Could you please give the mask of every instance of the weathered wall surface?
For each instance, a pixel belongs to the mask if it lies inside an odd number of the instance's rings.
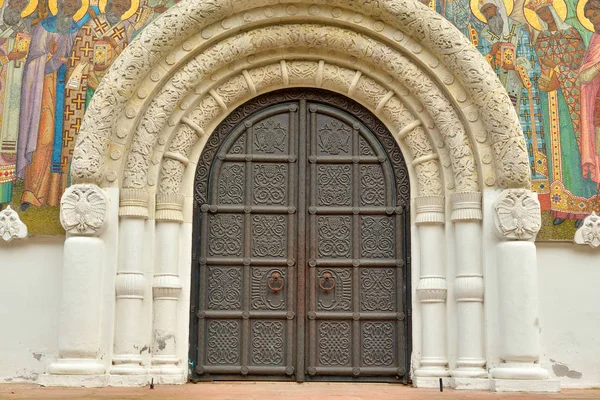
[[[57,351],[58,319],[61,292],[63,237],[44,238],[39,237],[16,241],[7,244],[0,240],[0,252],[2,259],[0,266],[0,382],[28,381],[37,379],[38,375],[44,373],[49,359]]]
[[[542,344],[542,364],[555,377],[561,380],[561,387],[585,387],[600,386],[600,336],[598,332],[600,325],[600,313],[597,308],[600,303],[600,293],[598,289],[600,282],[600,258],[597,250],[569,244],[560,244],[538,243],[539,306]]]

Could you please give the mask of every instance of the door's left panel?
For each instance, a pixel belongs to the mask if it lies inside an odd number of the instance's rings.
[[[240,122],[224,142],[213,163],[209,179],[209,204],[201,206],[199,239],[200,243],[199,271],[198,354],[196,371],[199,379],[293,379],[295,372],[297,243],[298,109],[297,104],[289,103],[266,108]]]

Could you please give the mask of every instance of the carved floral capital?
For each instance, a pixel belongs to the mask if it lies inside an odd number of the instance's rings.
[[[28,230],[25,224],[21,221],[17,212],[13,210],[10,206],[6,206],[8,207],[0,212],[0,238],[8,242],[12,241],[14,239],[19,238],[23,238],[27,237]]]
[[[91,184],[79,184],[68,187],[61,199],[60,220],[63,227],[67,233],[75,235],[93,236],[99,234],[105,222],[108,204],[108,198],[105,192],[98,186]]]
[[[578,244],[586,244],[592,247],[592,248],[596,248],[600,246],[600,217],[594,212],[588,216],[584,219],[583,224],[575,233],[574,242]]]
[[[495,213],[494,218],[496,226],[498,230],[505,239],[527,240],[534,239],[541,227],[541,223],[540,204],[535,193],[525,189],[509,189],[502,192],[496,200],[494,205]]]

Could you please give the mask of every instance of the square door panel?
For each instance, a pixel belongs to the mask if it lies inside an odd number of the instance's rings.
[[[206,294],[207,298],[207,308],[210,310],[240,310],[242,306],[242,297],[243,293],[242,288],[243,272],[241,267],[208,266],[208,289]]]
[[[317,271],[318,276],[317,278],[318,282],[322,282],[324,273],[330,273],[336,285],[330,290],[324,290],[317,284],[317,311],[352,311],[352,294],[353,290],[352,269],[350,268],[319,268]]]
[[[352,366],[352,325],[350,321],[317,321],[317,343],[316,347],[317,355],[317,362],[318,366],[329,367]]]
[[[283,310],[287,309],[287,295],[289,288],[287,269],[275,267],[251,267],[251,295],[250,304],[252,310],[272,311]],[[269,288],[269,279],[271,279],[274,273],[278,273],[283,281],[283,288],[278,291],[274,291]]]
[[[283,206],[288,204],[288,164],[278,163],[254,163],[252,166],[252,185],[253,205],[268,205],[266,206],[276,205]]]
[[[252,257],[286,258],[288,253],[287,251],[288,239],[288,216],[275,214],[256,214],[252,216]]]
[[[368,312],[395,311],[396,297],[396,274],[397,272],[395,268],[361,268],[360,273],[360,306],[361,312]]]
[[[283,366],[286,362],[285,358],[286,346],[285,342],[286,332],[286,323],[282,320],[251,320],[251,352],[250,357],[252,365],[263,366]]]
[[[218,365],[240,365],[241,355],[241,321],[237,320],[222,320],[208,320],[206,324],[206,360],[207,364]]]

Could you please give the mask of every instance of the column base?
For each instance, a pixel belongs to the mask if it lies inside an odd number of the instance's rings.
[[[497,392],[540,392],[555,393],[560,392],[560,380],[551,380],[547,379],[543,380],[524,380],[502,379],[490,379],[490,390]]]
[[[110,372],[111,375],[146,375],[147,371],[139,364],[116,364],[111,367]]]
[[[414,372],[414,376],[421,377],[448,377],[450,374],[447,368],[442,366],[422,366]]]
[[[548,371],[540,366],[539,364],[531,363],[511,362],[499,364],[499,366],[491,370],[491,376],[496,379],[519,380],[546,380],[549,375]]]
[[[486,377],[485,379],[477,378],[464,378],[454,377],[450,379],[450,387],[456,390],[476,390],[485,391],[490,390],[491,385],[491,381]]]
[[[95,359],[64,358],[57,360],[49,366],[47,372],[51,375],[103,375],[105,372],[105,365],[100,363]]]
[[[180,367],[176,365],[153,365],[150,369],[149,374],[154,375],[183,375],[183,368]]]
[[[441,378],[443,387],[450,387],[450,379],[446,377],[430,377],[413,376],[412,381],[413,386],[417,388],[439,388],[439,379]]]
[[[108,386],[127,387],[141,387],[149,385],[151,381],[151,378],[148,374],[145,373],[137,375],[130,375],[123,374],[113,375],[109,375]]]
[[[451,371],[450,375],[455,378],[488,378],[489,374],[485,369],[478,367],[459,367]]]
[[[42,386],[49,387],[104,387],[108,385],[109,377],[108,375],[60,375],[44,374],[39,376],[37,383]]]

